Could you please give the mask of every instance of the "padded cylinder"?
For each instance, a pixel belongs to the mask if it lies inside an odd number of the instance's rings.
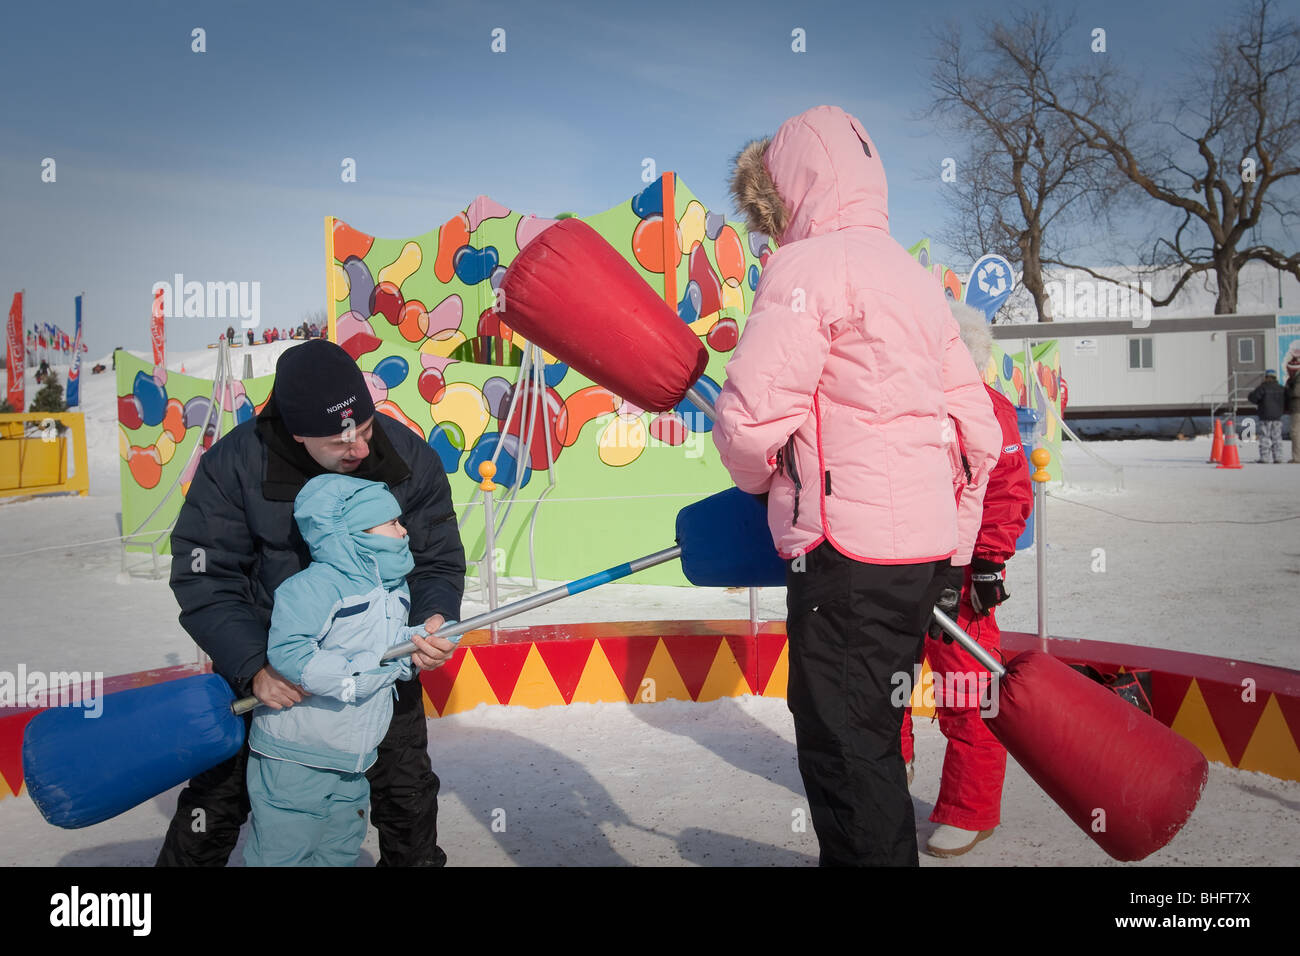
[[[776,549],[768,526],[765,507],[759,498],[733,487],[681,509],[676,520],[676,541],[682,547],[681,566],[686,578],[695,586],[734,587],[786,586],[786,566]]]
[[[701,341],[622,256],[592,228],[579,219],[567,219],[549,227],[526,245],[508,268],[500,286],[504,296],[503,323],[591,380],[645,410],[665,411],[674,407],[703,372],[708,356]]]
[[[1141,860],[1166,845],[1186,822],[1196,806],[1208,776],[1208,762],[1195,745],[1101,685],[1087,679],[1051,655],[1029,650],[1009,661],[1006,676],[998,683],[997,714],[989,717],[990,729],[1017,761],[1070,818],[1111,857],[1125,861]]]
[[[26,727],[23,745],[23,770],[28,793],[45,820],[66,829],[85,827],[109,819],[234,756],[244,743],[245,721],[230,711],[234,696],[225,680],[210,673],[105,695],[99,717],[84,707],[52,707],[36,715]]]

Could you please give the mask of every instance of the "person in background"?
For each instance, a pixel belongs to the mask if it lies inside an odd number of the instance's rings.
[[[1258,416],[1258,425],[1259,463],[1283,463],[1281,448],[1281,421],[1286,402],[1286,392],[1278,382],[1276,371],[1272,369],[1266,369],[1264,381],[1247,396],[1247,400],[1257,408]]]
[[[934,679],[936,717],[947,741],[939,794],[929,820],[939,825],[927,842],[927,852],[939,858],[963,855],[992,834],[1000,822],[1000,806],[1007,753],[985,724],[981,711],[991,692],[991,676],[948,636],[932,626],[931,637],[944,639],[925,642],[926,653]],[[1002,433],[1003,450],[988,480],[979,530],[954,615],[959,626],[995,656],[1000,646],[1000,632],[994,611],[1009,596],[1004,586],[1005,564],[1011,558],[1032,509],[1032,488],[1027,459],[1021,448],[1016,408],[999,392],[985,385]],[[993,340],[985,316],[977,310],[956,302],[949,304],[960,328],[962,340],[979,370],[988,367]],[[903,720],[902,749],[911,783],[914,747],[910,707]]]
[[[1300,352],[1292,351],[1289,356],[1286,366],[1288,376],[1285,388],[1286,408],[1290,416],[1291,455],[1290,462],[1300,464]]]
[[[938,593],[970,561],[985,484],[999,454],[1001,433],[988,398],[937,282],[889,235],[886,180],[880,155],[859,121],[837,107],[821,106],[787,120],[772,138],[752,142],[738,155],[731,188],[751,228],[780,242],[763,270],[746,328],[729,363],[712,434],[722,462],[742,491],[767,495],[768,521],[777,549],[787,561],[789,676],[787,700],[794,719],[798,760],[823,865],[918,865],[915,821],[899,741],[903,709],[890,698],[895,674],[911,676]],[[961,521],[951,465],[965,452]]]

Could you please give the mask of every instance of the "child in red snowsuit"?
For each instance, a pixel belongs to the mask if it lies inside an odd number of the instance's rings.
[[[981,714],[981,696],[987,704],[990,674],[956,643],[928,639],[926,653],[934,679],[935,711],[947,743],[939,796],[929,820],[941,825],[930,838],[926,851],[940,857],[962,855],[991,834],[1000,821],[1000,804],[1007,752],[985,724]],[[962,588],[957,623],[981,645],[996,653],[1000,645],[1000,632],[993,609],[1008,596],[1002,583],[1005,563],[1015,552],[1015,542],[1023,531],[1032,506],[1032,488],[1027,460],[1021,448],[1016,408],[996,390],[986,387],[1003,434],[1003,451],[989,478],[978,535]],[[992,341],[981,313],[957,304],[953,309],[977,368],[982,371],[987,365]],[[911,778],[914,751],[910,707],[905,713],[902,729],[902,752]]]

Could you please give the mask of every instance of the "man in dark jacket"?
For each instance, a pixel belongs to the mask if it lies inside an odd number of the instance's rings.
[[[1257,407],[1259,421],[1258,425],[1259,463],[1283,463],[1281,451],[1281,420],[1285,405],[1285,391],[1278,382],[1275,369],[1266,369],[1265,380],[1248,395],[1248,401]]]
[[[1300,464],[1300,353],[1291,352],[1286,365],[1288,376],[1285,387],[1286,409],[1290,415],[1291,455],[1290,462]]]
[[[341,347],[320,339],[287,350],[279,359],[273,392],[259,416],[233,429],[203,455],[173,532],[171,586],[181,608],[180,621],[239,697],[252,693],[274,710],[300,702],[304,692],[271,669],[265,655],[275,588],[311,562],[293,517],[294,499],[310,477],[330,472],[385,482],[400,504],[416,566],[406,580],[411,594],[410,624],[432,629],[459,618],[466,566],[447,479],[437,454],[406,427],[375,411],[361,372]],[[417,679],[399,682],[393,720],[370,772],[372,819],[380,834],[380,865],[440,865],[446,858],[436,842],[438,779],[430,767],[421,685]],[[182,792],[157,864],[224,866],[250,810],[245,783],[248,744],[237,756],[193,779]],[[412,658],[419,667],[434,668],[451,656],[452,644],[434,636]]]

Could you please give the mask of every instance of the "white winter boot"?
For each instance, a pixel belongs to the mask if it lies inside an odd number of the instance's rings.
[[[948,858],[962,855],[973,849],[975,845],[991,836],[996,828],[980,831],[967,830],[942,823],[930,837],[927,846],[927,852],[935,857]]]

